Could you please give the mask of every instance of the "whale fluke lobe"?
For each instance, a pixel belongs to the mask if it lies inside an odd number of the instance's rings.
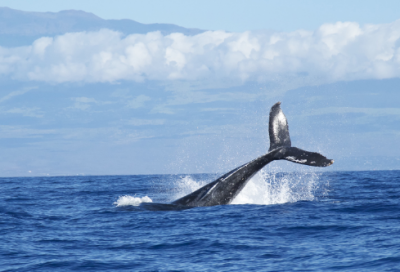
[[[171,204],[191,207],[202,206],[210,206],[228,204],[238,195],[252,177],[267,164],[275,160],[286,160],[297,163],[311,166],[324,167],[331,165],[333,161],[316,152],[311,152],[300,149],[296,147],[292,147],[289,132],[287,120],[280,107],[280,101],[271,108],[270,114],[269,127],[270,145],[269,152],[225,174],[216,180],[189,194],[173,202]]]
[[[324,156],[320,154],[319,153],[306,151],[295,147],[290,147],[286,148],[283,148],[279,151],[282,152],[283,157],[281,158],[295,163],[297,163],[312,166],[321,167],[325,167],[330,165],[333,164],[333,160],[328,159]]]
[[[289,132],[288,123],[286,118],[283,112],[280,107],[281,102],[277,102],[276,104],[272,106],[269,116],[269,130],[270,146],[269,151],[273,150],[280,147],[291,147],[291,142]]]

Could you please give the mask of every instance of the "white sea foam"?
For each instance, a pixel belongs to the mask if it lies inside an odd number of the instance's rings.
[[[124,196],[120,196],[116,202],[114,202],[115,205],[120,206],[130,206],[128,205],[134,206],[138,206],[142,203],[147,203],[152,202],[152,198],[151,200],[148,196],[141,197],[137,197],[126,195]]]

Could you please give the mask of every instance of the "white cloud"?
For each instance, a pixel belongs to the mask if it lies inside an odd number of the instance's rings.
[[[74,104],[73,108],[81,110],[86,110],[90,108],[91,106],[91,104],[96,104],[99,102],[94,99],[95,98],[79,97],[72,98],[73,102],[74,100]]]
[[[53,135],[57,134],[57,131],[53,129],[37,129],[31,128],[28,126],[18,126],[4,125],[0,125],[0,138],[42,138],[46,136],[47,135]]]
[[[15,48],[0,48],[0,74],[5,74],[17,79],[51,82],[114,82],[120,80],[130,80],[137,81],[150,80],[171,81],[176,80],[199,81],[228,81],[232,82],[255,81],[273,81],[299,78],[308,82],[327,83],[341,80],[378,79],[400,77],[400,20],[389,24],[360,26],[352,22],[340,22],[333,24],[325,24],[313,32],[301,30],[288,33],[280,32],[273,33],[265,32],[228,33],[223,31],[209,31],[193,36],[187,36],[177,33],[164,36],[158,32],[130,35],[123,38],[120,33],[108,30],[92,32],[69,33],[53,38],[44,37],[37,40],[30,46]]]
[[[28,117],[41,118],[45,115],[43,113],[40,109],[40,108],[35,107],[31,108],[24,107],[20,108],[13,108],[6,111],[5,112],[5,113],[18,114]]]
[[[1,98],[0,99],[0,103],[1,103],[10,99],[14,97],[22,95],[33,89],[35,89],[38,87],[27,87],[29,88],[24,88],[21,90],[13,91],[9,93],[9,94]]]
[[[97,101],[97,100],[93,98],[83,97],[73,97],[75,98],[71,98],[74,102],[74,104],[72,108],[80,110],[88,110],[93,105],[105,105],[110,104],[113,102],[105,101]]]
[[[147,96],[143,95],[140,95],[133,99],[130,99],[127,104],[127,107],[135,109],[143,107],[145,103],[146,102],[151,100],[151,98]]]
[[[357,113],[366,114],[370,116],[378,117],[387,116],[391,116],[391,118],[400,118],[400,108],[363,108],[343,107],[327,107],[325,108],[310,110],[306,113],[301,115],[306,116],[312,116],[326,114],[338,114]]]
[[[128,124],[134,126],[143,126],[150,125],[152,126],[157,125],[161,125],[165,124],[165,120],[163,119],[143,119],[133,118],[128,121]]]

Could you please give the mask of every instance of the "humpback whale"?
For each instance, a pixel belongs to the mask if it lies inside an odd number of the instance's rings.
[[[271,107],[269,118],[269,129],[270,147],[267,153],[247,163],[236,168],[220,177],[214,181],[191,193],[171,203],[175,205],[191,207],[223,205],[228,204],[238,195],[252,177],[266,165],[275,160],[287,160],[292,162],[311,166],[324,167],[331,165],[334,161],[329,159],[318,153],[306,151],[292,146],[289,134],[288,122],[280,107],[281,102],[278,102]]]

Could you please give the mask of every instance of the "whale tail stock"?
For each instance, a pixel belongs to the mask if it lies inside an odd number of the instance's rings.
[[[269,119],[269,129],[270,145],[269,152],[276,150],[275,158],[279,160],[280,159],[284,159],[293,162],[297,163],[311,166],[324,167],[331,165],[334,161],[327,158],[319,153],[306,151],[295,147],[292,147],[290,138],[288,125],[287,120],[280,107],[281,102],[277,102],[271,109]]]
[[[297,163],[313,166],[325,167],[331,165],[334,161],[329,159],[318,153],[305,151],[291,146],[291,143],[287,121],[285,116],[280,108],[280,101],[271,108],[269,124],[270,147],[269,152],[247,163],[240,166],[218,178],[218,179],[171,203],[177,205],[194,207],[199,206],[209,206],[229,204],[240,192],[251,178],[267,164],[275,160],[285,159]]]

